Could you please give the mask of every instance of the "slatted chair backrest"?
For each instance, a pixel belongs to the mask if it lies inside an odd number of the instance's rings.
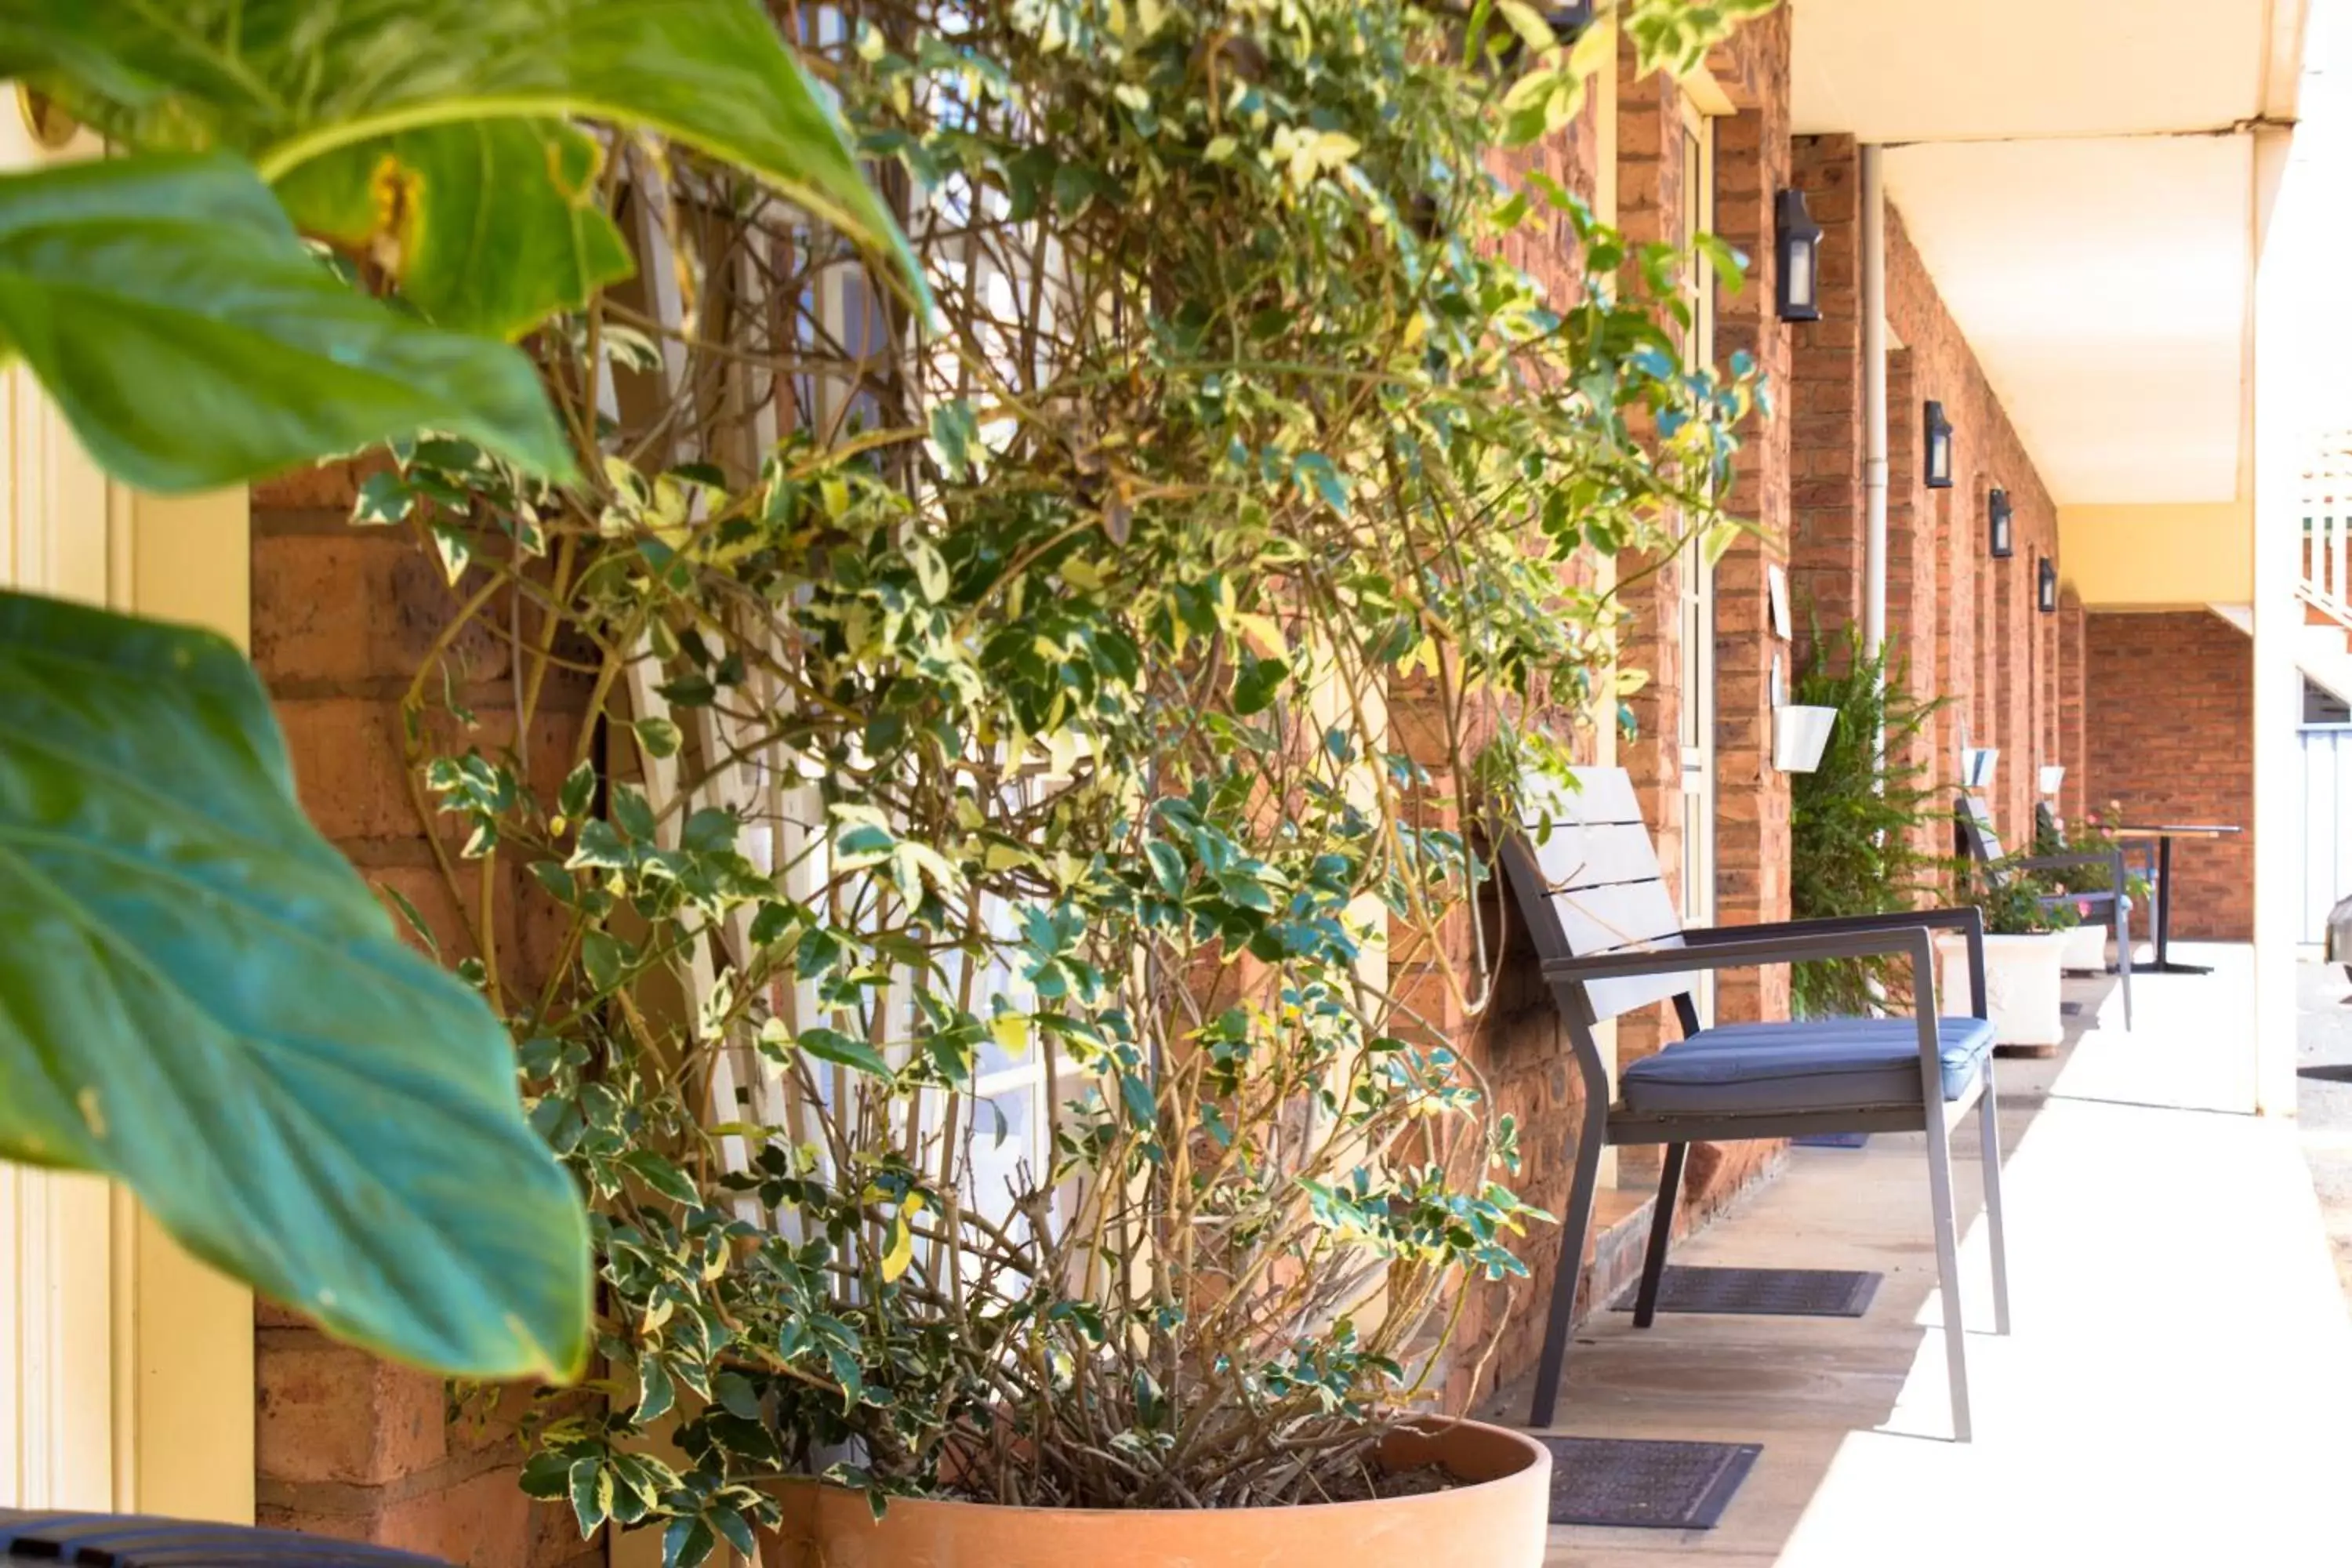
[[[1629,776],[1622,769],[1572,769],[1575,788],[1564,787],[1548,775],[1531,774],[1525,783],[1526,808],[1521,833],[1505,841],[1502,857],[1539,958],[1548,959],[1684,946],[1681,921],[1664,881]],[[1666,974],[1601,979],[1580,985],[1594,1022],[1692,992],[1696,976],[1686,970]]]

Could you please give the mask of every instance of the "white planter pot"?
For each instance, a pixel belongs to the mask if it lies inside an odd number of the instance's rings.
[[[1962,752],[1961,769],[1963,788],[1980,789],[1991,784],[2000,752],[1998,748],[1965,748]]]
[[[2059,931],[2021,935],[1987,935],[1984,939],[1987,978],[1987,1011],[1999,1044],[2032,1047],[2057,1046],[2064,1040],[2061,1003],[2061,967],[2070,932]],[[1973,1011],[1974,998],[1969,981],[1967,941],[1962,936],[1939,936],[1936,942],[1942,960],[1940,1008],[1947,1016],[1969,1015]]]
[[[2072,928],[2062,933],[2065,939],[2061,965],[2065,972],[2103,973],[2106,963],[2106,944],[2111,932],[2111,927],[2104,921],[2095,919]]]
[[[2056,797],[2061,791],[2066,769],[2063,764],[2044,764],[2038,769],[2038,783],[2041,795],[2046,797]]]
[[[1773,709],[1773,763],[1781,772],[1808,773],[1817,769],[1839,712],[1835,708],[1806,705],[1785,705]]]

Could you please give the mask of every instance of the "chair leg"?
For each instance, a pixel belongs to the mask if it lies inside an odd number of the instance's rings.
[[[1989,1056],[1984,1066],[1982,1092],[1979,1109],[1981,1171],[1990,1251],[1997,1334],[2006,1335],[2011,1332],[2010,1309],[2005,1245],[2005,1223],[2002,1203],[2002,1159],[1992,1060]]]
[[[1600,1160],[1604,1136],[1605,1106],[1589,1103],[1580,1142],[1568,1212],[1562,1226],[1562,1249],[1555,1278],[1528,1422],[1535,1428],[1551,1425],[1572,1323],[1584,1250],[1595,1208]]]
[[[1635,1329],[1648,1329],[1654,1322],[1656,1300],[1666,1261],[1672,1229],[1688,1151],[1686,1142],[1666,1144],[1663,1168],[1633,1321]]]
[[[1962,1315],[1949,1141],[1942,1103],[1929,1105],[1926,1128],[1928,1156],[1930,1193],[1943,1310],[1955,1441],[1968,1443],[1972,1436],[1967,1385],[1965,1334]]]
[[[2132,997],[2132,959],[2129,915],[2126,900],[2120,896],[2115,900],[2114,921],[2118,945],[2118,959],[2117,963],[2126,1031],[2130,1031],[2133,1026]]]

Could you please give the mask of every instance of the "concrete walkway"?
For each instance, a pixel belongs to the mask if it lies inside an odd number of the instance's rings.
[[[1967,1234],[1964,1260],[1977,1442],[1951,1444],[1921,1137],[1879,1137],[1864,1151],[1796,1150],[1785,1176],[1675,1254],[1679,1262],[1880,1268],[1886,1280],[1864,1321],[1664,1316],[1647,1332],[1609,1311],[1580,1330],[1558,1429],[1587,1435],[1759,1441],[1763,1454],[1717,1530],[1691,1532],[1554,1529],[1551,1568],[1652,1568],[1667,1562],[1810,1568],[1928,1568],[1939,1564],[2352,1565],[2352,1332],[2293,1122],[2250,1117],[2249,956],[2242,947],[2175,950],[2220,967],[2212,977],[2147,976],[2136,981],[2138,1031],[2125,1035],[2111,982],[2069,982],[2085,1022],[2060,1060],[2000,1063],[2015,1334],[1991,1335],[1988,1257],[1977,1197],[1973,1121],[1958,1151]],[[1492,1407],[1524,1415],[1524,1384]]]

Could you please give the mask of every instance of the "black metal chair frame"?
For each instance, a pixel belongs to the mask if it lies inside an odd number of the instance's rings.
[[[2105,889],[2038,895],[2035,901],[2043,909],[2090,904],[2106,908],[2118,954],[2111,972],[2118,973],[2126,1030],[2133,1027],[2129,875],[2123,847],[2119,844],[2105,851],[2074,851],[2050,856],[2008,854],[2001,845],[1988,807],[1979,796],[1963,792],[1955,805],[1956,830],[1961,858],[1975,864],[1992,887],[2005,887],[2011,876],[2023,872],[2095,866],[2110,870],[2110,887]]]
[[[1987,1016],[1981,911],[1965,908],[1692,930],[1575,953],[1557,900],[1574,896],[1550,885],[1522,836],[1505,836],[1501,854],[1572,1047],[1585,1096],[1559,1269],[1552,1289],[1528,1425],[1550,1426],[1573,1322],[1577,1291],[1596,1202],[1601,1151],[1608,1146],[1664,1144],[1666,1151],[1633,1316],[1637,1329],[1652,1324],[1690,1142],[1784,1138],[1823,1132],[1925,1131],[1954,1427],[1958,1441],[1971,1436],[1949,1139],[1952,1131],[1973,1109],[1979,1118],[1984,1189],[1990,1241],[1997,1332],[2009,1332],[2010,1316],[2001,1206],[1998,1111],[1990,1052],[1966,1093],[1947,1099],[1936,998],[1934,931],[1964,932],[1978,1019]],[[1643,1114],[1612,1101],[1608,1075],[1593,1030],[1596,1023],[1648,1003],[1670,999],[1686,1039],[1699,1028],[1690,981],[1696,973],[1865,955],[1906,959],[1919,1049],[1920,1090],[1916,1097],[1882,1105],[1706,1115]],[[1631,991],[1615,985],[1596,1003],[1596,984],[1634,977],[1652,982]],[[1793,1024],[1791,1040],[1802,1039],[1802,1024]]]

